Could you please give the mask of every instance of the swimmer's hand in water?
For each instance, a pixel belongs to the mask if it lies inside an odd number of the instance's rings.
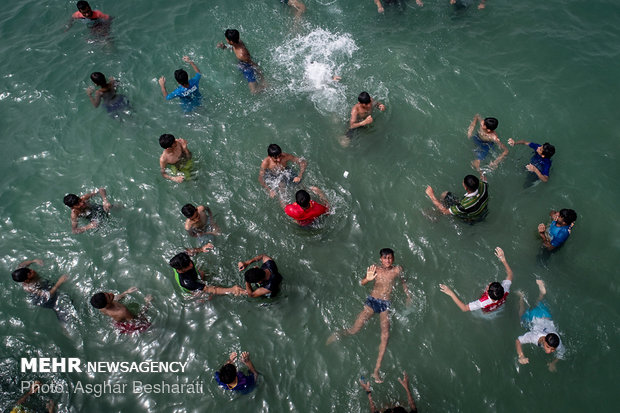
[[[377,274],[376,269],[376,265],[372,265],[368,267],[366,275],[366,279],[370,281],[374,280],[375,279]]]
[[[378,6],[378,13],[384,13],[384,8],[382,6]]]
[[[484,0],[478,5],[478,9],[484,9],[485,7],[485,5]]]
[[[93,89],[95,88],[91,86],[86,89],[86,92],[88,96],[92,96],[93,93],[95,89]]]
[[[270,188],[269,193],[270,198],[274,198],[276,195],[276,194],[275,190],[271,189]]]
[[[217,48],[226,49],[227,49],[227,47],[223,42],[219,42],[216,46]]]
[[[38,264],[36,265],[43,266],[44,264],[44,262],[40,259],[35,259],[33,260],[32,261],[32,262]]]
[[[425,5],[424,4],[421,0],[416,0],[416,4],[421,7]]]
[[[150,294],[145,297],[145,304],[149,304],[152,300],[153,299],[152,294],[151,296]]]
[[[361,378],[360,378],[359,382],[361,387],[367,392],[371,392],[370,385],[371,384],[367,382]]]
[[[332,79],[333,81],[337,81],[336,82],[341,80],[342,78],[339,76],[333,76]]]
[[[508,139],[508,143],[510,146],[514,146],[515,145],[515,141],[511,138]]]
[[[431,186],[427,186],[425,192],[429,197],[434,198],[434,192]]]
[[[201,247],[200,246],[200,251],[203,252],[208,252],[210,250],[214,249],[214,245],[212,243],[208,243]]]
[[[182,59],[184,62],[189,63],[191,62],[191,60],[189,56],[183,56]]]
[[[171,177],[171,180],[175,182],[179,183],[183,182],[184,178],[184,176],[174,176],[176,177]]]
[[[518,362],[523,365],[524,365],[529,363],[529,359],[523,355],[518,357]]]
[[[106,202],[103,203],[103,207],[105,212],[109,212],[112,206],[111,203],[106,201]]]
[[[380,111],[385,111],[386,108],[384,104],[378,104],[378,106],[377,106]]]
[[[370,115],[362,122],[362,126],[368,125],[369,124],[373,122],[373,119],[371,115]]]
[[[130,294],[135,292],[139,290],[138,289],[136,286],[133,286],[131,287],[122,294]]]
[[[544,223],[540,223],[538,226],[538,232],[540,233],[544,233],[546,231],[546,227]]]
[[[165,84],[166,80],[164,76],[161,76],[158,80],[159,85],[163,87]]]
[[[294,178],[293,181],[295,183],[299,183],[301,181],[301,177],[298,176]]]
[[[450,4],[454,5],[456,2],[456,0],[450,0]]]
[[[232,287],[232,291],[233,295],[238,296],[240,295],[247,294],[247,293],[245,289],[239,286],[236,285]]]
[[[537,168],[532,164],[528,164],[525,166],[526,170],[527,170],[531,172],[535,172],[536,169],[537,171]]]
[[[453,296],[454,294],[454,292],[447,286],[443,284],[439,284],[440,290],[445,294],[449,296]]]
[[[243,262],[238,262],[238,267],[239,271],[241,271],[245,269],[246,268],[246,264]]]
[[[495,254],[502,262],[505,261],[505,257],[504,252],[501,247],[496,247],[495,250]]]

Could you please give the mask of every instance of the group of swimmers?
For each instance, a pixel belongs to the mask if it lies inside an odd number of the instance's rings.
[[[208,206],[187,204],[180,209],[185,219],[185,229],[190,236],[198,238],[204,245],[178,253],[169,260],[176,282],[183,293],[194,296],[227,294],[272,298],[278,294],[283,279],[273,258],[263,253],[237,264],[239,271],[244,271],[245,285],[227,287],[206,285],[204,272],[196,268],[191,256],[213,250],[213,243],[204,241],[221,232]],[[437,199],[431,186],[426,187],[426,194],[442,214],[453,215],[471,223],[481,220],[486,215],[489,195],[488,185],[481,164],[497,145],[502,152],[486,167],[493,170],[508,154],[508,149],[497,136],[498,119],[476,114],[468,127],[467,135],[475,144],[476,159],[471,163],[481,176],[467,175],[462,181],[466,192],[461,199],[446,191]],[[286,204],[282,195],[287,186],[300,183],[309,163],[304,159],[282,151],[278,144],[270,144],[259,170],[258,181],[272,199],[278,195],[283,211],[301,226],[311,225],[322,215],[329,213],[329,203],[324,193],[316,186],[309,187],[319,200],[315,202],[308,191],[297,190],[294,203]],[[390,296],[396,281],[400,280],[409,304],[412,300],[400,265],[394,265],[394,250],[384,247],[379,253],[381,263],[368,267],[360,285],[375,283],[352,327],[331,335],[328,344],[345,335],[356,334],[374,314],[379,314],[381,330],[379,351],[372,378],[381,384],[380,367],[388,344]],[[563,347],[549,311],[543,301],[546,291],[544,282],[538,279],[539,297],[535,306],[526,311],[524,296],[520,294],[519,314],[522,323],[531,329],[515,341],[519,364],[528,364],[521,345],[529,343],[542,347],[546,353],[555,353],[556,357],[548,366],[552,371],[563,352]],[[90,300],[92,306],[113,320],[115,328],[121,333],[134,333],[146,331],[151,325],[145,314],[153,297],[149,295],[145,298],[146,305],[136,314],[119,301],[138,290],[135,286],[118,295],[104,291],[94,294]],[[63,201],[71,210],[71,229],[76,234],[97,228],[113,207],[103,187],[85,195],[67,194]],[[42,279],[30,265],[44,265],[40,259],[23,261],[12,274],[14,281],[20,282],[34,304],[54,309],[62,322],[67,317],[58,302],[58,289],[68,278],[65,274],[53,285]],[[158,140],[163,151],[160,157],[160,170],[162,177],[179,183],[190,179],[193,161],[186,140],[164,133]],[[496,247],[495,254],[505,267],[507,275],[503,282],[491,282],[479,299],[465,305],[450,287],[440,283],[440,290],[451,298],[462,311],[494,312],[505,303],[513,280],[513,273],[501,248]],[[225,389],[245,393],[253,388],[258,374],[247,351],[242,353],[239,359],[234,351],[215,375],[215,380]],[[196,74],[190,79],[186,70],[180,69],[173,74],[179,86],[169,94],[163,75],[158,81],[165,100],[179,98],[182,109],[188,113],[201,104],[199,85],[201,73],[198,67],[187,55],[182,60],[189,64]],[[247,81],[251,92],[255,94],[266,86],[261,70],[251,57],[237,30],[227,29],[224,37],[238,59],[238,67]],[[552,221],[549,225],[539,224],[538,231],[544,248],[550,251],[559,247],[568,239],[577,216],[571,208],[550,213]],[[99,89],[88,88],[87,94],[94,108],[103,104],[110,113],[115,114],[130,107],[127,98],[116,93],[116,81],[95,71],[90,78]],[[507,139],[508,146],[526,145],[534,151],[526,169],[532,174],[528,185],[535,180],[547,182],[555,147],[549,143],[539,144],[522,140]],[[340,141],[346,147],[356,131],[373,122],[373,108],[385,111],[385,105],[375,100],[366,92],[361,92],[351,111],[347,134]],[[86,1],[78,1],[72,20],[82,19],[109,23],[111,17],[97,10],[92,10]],[[408,377],[406,372],[399,381],[405,389],[411,411],[417,411],[409,389]],[[376,411],[369,384],[363,378],[359,384],[367,392],[371,411]],[[305,11],[305,6],[297,0],[287,0],[298,16]],[[238,371],[236,366],[238,359],[249,369],[248,375]],[[91,197],[101,196],[101,204],[91,203]],[[383,9],[381,0],[374,0],[380,13]],[[79,220],[84,218],[88,223],[80,227]],[[217,47],[227,49],[227,44],[219,43]],[[400,406],[389,411],[405,411]],[[485,8],[483,0],[478,8]],[[297,173],[291,166],[297,164]]]

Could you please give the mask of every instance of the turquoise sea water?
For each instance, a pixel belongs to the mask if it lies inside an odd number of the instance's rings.
[[[378,408],[407,398],[396,378],[406,369],[420,412],[609,411],[620,401],[616,391],[619,333],[617,265],[620,249],[618,215],[619,144],[617,80],[620,50],[620,4],[612,1],[487,2],[486,10],[451,8],[447,1],[392,5],[380,16],[371,0],[306,0],[307,13],[296,23],[291,10],[277,1],[137,1],[127,2],[99,1],[90,5],[115,17],[109,38],[103,39],[81,23],[62,31],[76,5],[70,1],[4,2],[0,7],[0,120],[4,157],[0,197],[1,293],[0,408],[9,408],[21,396],[20,381],[36,379],[73,388],[76,383],[203,382],[202,394],[106,394],[99,397],[71,392],[31,398],[29,406],[41,410],[48,397],[57,401],[61,412],[217,412],[225,410],[273,412],[366,411],[368,400],[356,381],[373,373],[379,341],[379,321],[375,316],[359,334],[325,346],[331,332],[352,324],[371,288],[358,285],[368,265],[378,262],[378,250],[393,247],[414,298],[409,308],[398,284],[393,295],[390,340],[381,370],[386,382],[372,385]],[[426,186],[460,193],[462,176],[472,172],[473,146],[466,138],[466,128],[475,113],[499,118],[498,136],[556,145],[550,182],[523,188],[530,151],[522,146],[513,148],[497,170],[487,173],[491,196],[487,220],[472,226],[439,215],[423,192]],[[282,294],[272,302],[223,296],[202,302],[182,300],[167,260],[196,241],[185,235],[180,207],[187,202],[209,205],[224,233],[213,240],[216,250],[195,259],[214,284],[229,286],[243,281],[235,263],[263,252],[274,257],[284,278]],[[568,351],[555,374],[547,371],[548,356],[538,349],[525,347],[530,365],[518,365],[513,340],[525,331],[518,324],[518,301],[513,293],[502,311],[489,320],[462,312],[437,288],[440,282],[453,287],[464,301],[474,300],[490,281],[503,278],[504,270],[492,253],[500,245],[515,273],[513,291],[522,290],[533,304],[538,277],[547,283],[547,301]],[[258,168],[270,142],[309,161],[302,187],[317,185],[326,192],[334,213],[311,230],[297,228],[258,184]],[[71,278],[60,290],[72,300],[79,318],[67,336],[52,312],[31,306],[9,274],[22,260],[42,258],[45,266],[32,268],[53,281],[66,272]],[[188,361],[183,374],[103,373],[21,373],[20,357],[78,357],[84,361]],[[150,331],[136,337],[119,336],[87,300],[98,290],[121,292],[134,285],[141,290],[128,301],[142,303],[147,294],[154,295]],[[106,186],[111,202],[125,205],[98,231],[73,236],[62,197],[68,192],[85,193]],[[176,102],[164,102],[155,79],[163,75],[172,91],[175,68],[192,69],[180,59],[187,53],[202,71],[203,106],[190,116],[183,115]],[[211,377],[232,351],[249,351],[261,376],[256,391],[237,398],[219,389]],[[179,185],[160,177],[158,136],[164,132],[187,139],[197,164],[194,178]],[[84,91],[94,70],[116,78],[132,106],[132,115],[119,123],[91,105]],[[226,28],[236,28],[270,83],[264,94],[251,95],[231,53],[214,48]],[[542,263],[536,225],[547,221],[550,209],[574,208],[580,216],[567,245]],[[388,107],[347,149],[339,145],[351,108],[363,89]],[[343,77],[337,84],[326,80],[333,74]]]

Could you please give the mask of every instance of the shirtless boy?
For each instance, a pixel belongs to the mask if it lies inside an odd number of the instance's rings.
[[[187,147],[187,143],[185,139],[176,139],[172,134],[162,134],[159,139],[159,144],[164,150],[160,158],[160,168],[162,176],[167,179],[180,183],[186,178],[188,178],[191,167],[191,161],[192,155]],[[172,169],[184,173],[181,175],[171,176],[166,171],[167,165],[173,165]]]
[[[469,125],[467,134],[468,138],[472,139],[476,145],[475,154],[476,152],[476,159],[472,162],[472,166],[479,172],[481,171],[480,166],[481,161],[485,159],[495,144],[499,146],[502,152],[496,159],[489,163],[489,168],[495,169],[501,161],[505,158],[508,153],[508,149],[499,139],[495,130],[498,125],[498,119],[491,117],[483,118],[477,113]],[[480,124],[479,129],[477,134],[474,134],[474,129],[478,123]]]
[[[353,106],[351,113],[349,124],[349,129],[345,136],[341,139],[340,143],[344,147],[349,145],[353,135],[353,131],[359,127],[366,126],[373,122],[372,112],[374,107],[376,107],[381,111],[385,111],[385,106],[380,102],[373,100],[367,92],[361,92],[358,97],[358,103]]]
[[[197,207],[191,204],[185,204],[181,210],[182,214],[187,218],[185,224],[185,229],[191,237],[201,237],[207,235],[219,235],[220,231],[219,228],[215,222],[210,208],[200,205]]]
[[[145,315],[152,299],[151,295],[145,296],[145,305],[138,315],[132,314],[127,307],[119,302],[123,298],[127,295],[137,291],[137,287],[132,287],[124,292],[116,296],[112,293],[108,292],[101,292],[94,294],[91,298],[90,302],[93,307],[97,309],[103,314],[111,318],[115,321],[114,325],[120,332],[125,333],[142,332],[150,327],[150,323],[146,320]]]
[[[378,11],[378,13],[384,13],[384,8],[381,0],[374,0],[375,5],[376,4]],[[424,4],[422,0],[416,0],[416,4],[421,7],[424,5]],[[395,2],[394,0],[382,0],[387,4]]]
[[[396,279],[400,278],[405,293],[407,297],[407,303],[411,302],[408,288],[402,273],[403,271],[401,266],[394,266],[394,251],[388,248],[380,249],[380,256],[381,266],[371,265],[367,270],[365,278],[360,281],[362,286],[372,281],[376,281],[374,287],[371,293],[366,299],[364,308],[357,318],[354,324],[351,328],[335,333],[328,339],[327,344],[329,344],[336,340],[342,335],[352,335],[357,333],[372,316],[375,312],[380,315],[381,333],[381,339],[378,356],[375,368],[372,375],[377,383],[381,383],[382,381],[379,375],[379,371],[384,354],[386,350],[389,336],[389,315],[388,310],[391,304],[389,300]]]
[[[288,153],[283,153],[279,145],[275,144],[270,144],[268,148],[268,155],[261,163],[258,180],[260,184],[268,191],[271,198],[275,197],[276,191],[268,186],[265,182],[264,178],[266,173],[273,175],[278,175],[284,172],[289,162],[293,162],[297,164],[300,170],[298,175],[293,178],[291,182],[299,183],[307,166],[307,161]]]
[[[258,82],[262,80],[262,74],[258,66],[251,58],[250,54],[245,45],[240,39],[240,33],[235,29],[227,29],[225,32],[225,37],[228,43],[232,48],[236,56],[239,61],[238,66],[239,70],[242,72],[248,83],[251,93],[256,93],[262,89]],[[216,47],[223,49],[227,49],[226,45],[220,41]]]
[[[105,217],[112,207],[107,198],[107,194],[105,188],[99,188],[98,190],[80,197],[74,194],[69,194],[64,197],[63,201],[65,205],[71,208],[71,221],[72,231],[75,235],[97,227],[101,218]],[[103,205],[94,205],[87,201],[93,196],[99,194],[103,201]],[[81,227],[78,226],[78,218],[84,218],[90,220],[90,223]]]
[[[58,303],[58,297],[57,292],[60,286],[69,279],[67,275],[62,275],[54,285],[50,289],[47,280],[42,279],[37,272],[29,267],[31,264],[43,265],[43,261],[39,259],[23,261],[11,274],[14,281],[21,283],[25,292],[29,294],[29,298],[32,304],[45,308],[49,308],[54,310],[59,320],[66,323],[68,314],[67,309]]]

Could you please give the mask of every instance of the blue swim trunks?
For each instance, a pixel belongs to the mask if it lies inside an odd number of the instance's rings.
[[[484,141],[477,134],[473,136],[472,135],[472,139],[476,145],[476,149],[473,149],[477,159],[482,161],[486,158],[490,151],[494,146],[494,142]]]
[[[542,301],[534,308],[530,309],[525,312],[521,318],[521,323],[526,324],[530,323],[535,318],[544,318],[553,319],[546,305]]]
[[[379,299],[372,296],[368,296],[365,302],[365,305],[369,307],[376,313],[380,313],[388,310],[390,306],[390,302],[386,300]]]
[[[252,83],[257,81],[256,78],[255,68],[253,64],[245,62],[239,62],[238,67],[240,71],[241,71],[248,82],[248,83]]]

